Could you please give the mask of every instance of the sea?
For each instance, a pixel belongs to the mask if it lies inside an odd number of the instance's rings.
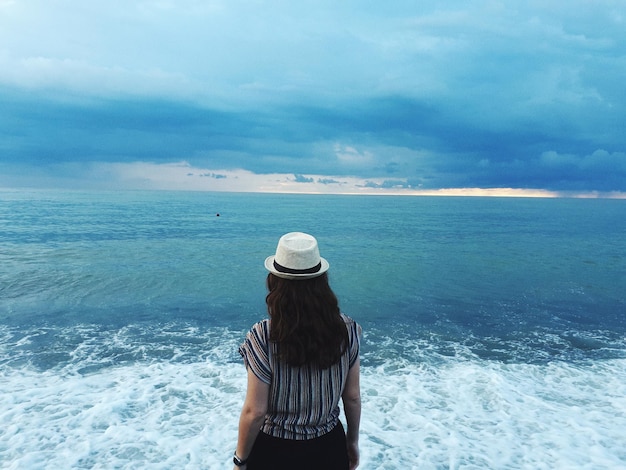
[[[329,278],[343,311],[363,326],[361,349],[362,418],[360,435],[361,469],[626,469],[626,200],[373,196],[142,191],[5,190],[0,190],[0,469],[231,469],[247,375],[237,348],[252,324],[266,317],[264,258],[274,253],[280,235],[298,230],[313,234],[330,265]]]

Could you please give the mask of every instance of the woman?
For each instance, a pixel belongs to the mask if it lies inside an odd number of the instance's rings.
[[[337,299],[328,282],[329,263],[320,256],[316,239],[308,234],[293,232],[280,237],[275,256],[266,259],[268,293],[266,300],[269,318],[253,325],[240,349],[247,371],[247,391],[239,423],[238,441],[234,457],[235,470],[279,469],[352,470],[359,464],[358,438],[361,408],[359,377],[359,346],[360,326],[340,312]],[[339,401],[341,397],[347,424],[347,434],[339,420]]]

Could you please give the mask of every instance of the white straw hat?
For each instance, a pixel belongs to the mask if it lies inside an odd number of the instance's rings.
[[[316,277],[326,272],[329,268],[329,264],[326,259],[320,257],[317,241],[314,237],[308,234],[299,232],[291,232],[282,236],[279,240],[275,255],[266,258],[265,263],[266,269],[276,276],[287,279],[307,279]]]

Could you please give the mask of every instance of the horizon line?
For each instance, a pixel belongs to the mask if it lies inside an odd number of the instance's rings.
[[[468,187],[454,188],[437,188],[418,190],[381,189],[377,191],[372,188],[366,188],[362,191],[358,190],[340,191],[327,191],[284,189],[262,189],[256,188],[248,190],[244,189],[191,188],[169,187],[80,187],[68,187],[50,186],[46,187],[26,186],[0,186],[0,192],[44,191],[93,192],[135,192],[148,191],[195,192],[206,192],[244,194],[279,194],[302,195],[368,196],[433,197],[479,197],[502,198],[555,199],[603,199],[626,200],[626,193],[619,191],[600,191],[596,190],[576,191],[567,191],[521,188],[509,188],[505,187],[493,188]]]

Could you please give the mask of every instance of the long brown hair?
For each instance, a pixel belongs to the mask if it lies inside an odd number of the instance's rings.
[[[301,280],[289,280],[278,277],[270,273],[267,277],[267,287],[269,292],[265,298],[271,320],[270,339],[278,345],[278,357],[293,366],[301,366],[307,364],[313,364],[323,369],[327,368],[338,361],[347,348],[348,336],[345,324],[341,316],[337,298],[329,285],[327,273],[311,279]]]

